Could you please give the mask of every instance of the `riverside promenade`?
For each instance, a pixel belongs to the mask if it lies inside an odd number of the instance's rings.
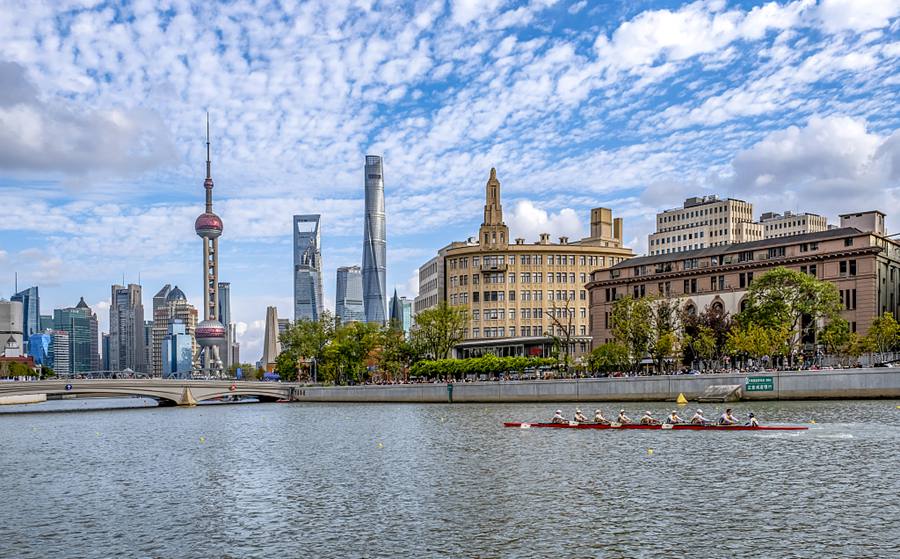
[[[635,377],[517,381],[347,386],[326,387],[306,386],[294,392],[294,400],[304,402],[425,403],[475,403],[591,401],[602,402],[673,401],[682,393],[690,400],[696,400],[710,387],[727,385],[740,387],[739,396],[741,400],[851,399],[860,398],[900,398],[900,369],[886,368],[869,368],[825,371],[790,371],[731,374],[643,376]]]

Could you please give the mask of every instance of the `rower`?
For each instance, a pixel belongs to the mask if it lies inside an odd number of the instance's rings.
[[[733,425],[737,424],[738,420],[733,416],[731,408],[727,408],[721,416],[718,421],[718,425]]]
[[[685,421],[677,415],[677,411],[674,409],[666,419],[666,423],[671,424],[675,424],[682,423]]]
[[[557,424],[564,423],[568,423],[568,422],[562,415],[562,414],[561,410],[556,410],[555,414],[554,415],[551,420],[551,423]]]
[[[600,409],[596,409],[598,410],[595,410],[595,415],[593,419],[594,422],[600,424],[608,425],[610,422],[602,415],[602,411]]]
[[[632,422],[630,418],[625,415],[625,410],[621,409],[617,418],[617,423],[622,424],[628,424]]]
[[[580,423],[584,423],[588,422],[588,420],[583,414],[580,408],[576,408],[575,414],[573,419],[575,420],[573,421]]]
[[[691,421],[692,424],[704,424],[709,423],[709,420],[704,417],[701,409],[697,409],[695,414],[692,416]]]
[[[644,425],[658,425],[660,422],[656,419],[652,417],[652,414],[649,410],[644,412],[644,415],[640,418],[640,423]]]
[[[752,412],[748,414],[748,419],[747,425],[753,427],[759,427],[759,423],[755,416],[756,415]]]

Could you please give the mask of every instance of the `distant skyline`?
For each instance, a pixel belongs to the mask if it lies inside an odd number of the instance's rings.
[[[900,229],[900,178],[898,2],[891,0],[637,2],[597,3],[584,0],[461,0],[402,3],[380,12],[379,4],[338,0],[301,3],[290,9],[264,2],[195,3],[190,11],[168,5],[103,3],[91,8],[0,1],[0,191],[6,213],[0,223],[0,297],[11,297],[17,271],[19,290],[38,284],[43,314],[75,305],[83,295],[108,332],[110,285],[140,281],[149,297],[167,283],[180,286],[194,307],[203,308],[194,218],[204,209],[205,111],[211,113],[217,212],[225,222],[218,279],[231,283],[231,305],[244,362],[261,356],[266,306],[277,305],[281,317],[293,314],[292,214],[320,214],[325,307],[333,310],[336,268],[361,264],[364,189],[361,165],[366,154],[384,155],[387,226],[387,292],[414,297],[416,269],[445,244],[477,233],[486,172],[495,166],[504,188],[505,220],[512,236],[534,241],[541,232],[578,238],[587,234],[587,209],[605,205],[624,217],[625,244],[643,254],[656,211],[680,205],[686,196],[716,194],[752,201],[756,218],[764,211],[810,211],[834,221],[844,211],[884,209],[890,234]]]

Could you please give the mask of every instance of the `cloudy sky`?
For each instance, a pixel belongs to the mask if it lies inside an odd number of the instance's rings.
[[[643,253],[656,211],[679,205],[686,196],[714,193],[753,201],[756,215],[763,211],[812,211],[833,219],[843,211],[878,208],[889,213],[889,230],[900,230],[900,104],[900,0],[698,1],[602,0],[368,0],[191,2],[175,0],[125,2],[0,0],[0,278],[0,297],[11,295],[15,270],[21,286],[40,285],[43,313],[87,299],[106,325],[110,283],[142,279],[145,304],[164,283],[177,284],[199,308],[202,280],[201,243],[193,231],[193,219],[202,211],[205,111],[211,112],[216,208],[226,224],[221,244],[220,279],[232,282],[232,307],[240,328],[243,360],[259,359],[265,306],[277,305],[281,316],[291,317],[291,215],[321,212],[327,301],[332,307],[336,267],[361,262],[364,155],[384,155],[388,222],[388,284],[409,296],[415,295],[415,270],[442,245],[477,233],[488,170],[497,167],[511,233],[534,241],[540,232],[577,237],[586,233],[588,208],[604,204],[624,218],[628,245]]]

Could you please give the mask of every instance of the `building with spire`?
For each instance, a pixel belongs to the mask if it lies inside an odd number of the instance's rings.
[[[211,171],[209,117],[207,112],[207,142],[206,178],[204,182],[205,196],[205,211],[195,220],[195,232],[203,240],[203,321],[197,326],[195,337],[201,352],[199,361],[205,372],[215,374],[221,374],[223,368],[220,352],[226,341],[226,329],[218,319],[218,288],[218,240],[223,232],[223,223],[220,217],[214,213],[212,192],[214,187]]]
[[[336,274],[336,292],[335,316],[341,323],[360,322],[365,322],[365,313],[363,301],[363,294],[361,268],[357,266],[338,267]]]
[[[144,328],[144,315],[142,301],[142,287],[133,283],[126,286],[118,285],[111,285],[111,296],[109,313],[110,343],[110,364],[111,370],[121,371],[127,368],[137,372],[147,372],[148,367],[145,361]],[[59,327],[54,316],[55,329],[65,329]],[[73,373],[79,371],[72,369]]]
[[[390,323],[392,327],[402,330],[406,335],[409,335],[412,323],[412,306],[413,302],[405,297],[399,297],[396,288],[390,302]]]
[[[454,349],[455,356],[464,357],[491,354],[506,356],[550,356],[559,348],[571,358],[579,358],[590,349],[591,335],[589,330],[587,285],[592,271],[610,266],[633,256],[633,252],[622,244],[622,219],[613,219],[611,209],[595,208],[590,211],[590,236],[574,241],[564,236],[551,243],[549,233],[542,233],[536,241],[527,244],[524,238],[510,239],[509,230],[503,219],[500,182],[495,169],[491,169],[486,185],[483,219],[476,238],[451,243],[443,248],[420,269],[420,296],[416,300],[416,313],[443,303],[467,309],[469,318],[464,341]]]
[[[382,325],[386,324],[386,236],[383,165],[381,156],[367,155],[365,162],[365,205],[363,259],[362,268],[363,297],[366,321]]]
[[[320,244],[320,215],[316,214],[293,216],[294,307],[294,320],[318,320],[323,311],[322,266]]]

